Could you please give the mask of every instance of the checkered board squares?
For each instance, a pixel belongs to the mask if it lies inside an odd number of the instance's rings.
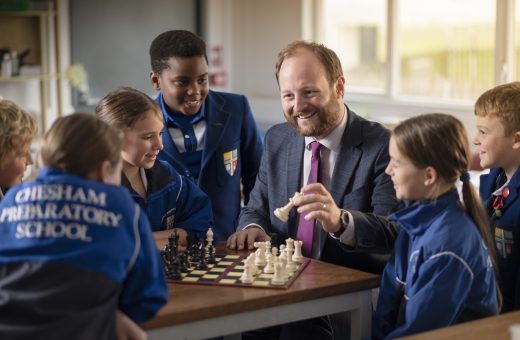
[[[244,262],[247,256],[216,254],[216,264],[208,264],[208,269],[204,270],[197,269],[193,267],[189,268],[187,273],[183,273],[181,279],[177,280],[168,280],[169,282],[193,284],[213,285],[232,286],[266,288],[289,288],[310,261],[309,259],[304,259],[304,261],[293,274],[289,274],[289,279],[287,283],[279,286],[271,285],[270,281],[274,274],[266,274],[262,272],[256,275],[253,282],[248,284],[240,282],[240,278],[244,269]]]

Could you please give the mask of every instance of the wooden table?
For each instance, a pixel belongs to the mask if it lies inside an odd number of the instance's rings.
[[[445,340],[450,339],[479,339],[508,340],[512,338],[509,332],[509,326],[513,324],[520,324],[520,311],[516,311],[498,316],[486,318],[470,322],[460,324],[414,335],[402,338],[402,339],[413,340],[426,340],[441,339]]]
[[[371,289],[379,286],[379,276],[318,261],[312,260],[289,289],[249,288],[169,283],[169,303],[160,310],[156,318],[142,325],[147,331],[149,339],[198,339],[221,336],[239,340],[241,332],[340,312],[348,311],[351,315],[351,339],[358,339],[369,336],[371,328]],[[218,253],[244,254],[244,252],[230,250],[220,243],[217,247]],[[159,239],[158,243],[161,247],[165,241]]]

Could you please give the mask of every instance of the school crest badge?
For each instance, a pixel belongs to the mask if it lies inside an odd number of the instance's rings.
[[[231,177],[235,174],[238,162],[238,151],[239,150],[236,149],[223,153],[224,165],[226,170]]]
[[[497,250],[497,254],[503,258],[508,258],[511,254],[514,243],[513,232],[508,230],[506,230],[496,227],[495,230],[495,241]]]
[[[162,219],[162,226],[166,228],[164,229],[171,229],[174,227],[175,219],[176,208],[172,208],[172,209],[165,213]]]

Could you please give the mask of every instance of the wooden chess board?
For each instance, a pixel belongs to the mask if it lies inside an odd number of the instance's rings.
[[[265,288],[278,288],[284,289],[289,288],[310,261],[309,259],[305,258],[302,264],[299,265],[294,273],[290,274],[287,282],[283,285],[272,285],[270,281],[274,274],[267,274],[262,272],[254,276],[253,283],[241,283],[240,278],[244,269],[244,262],[247,256],[216,254],[216,264],[208,264],[208,269],[202,270],[190,267],[187,273],[182,273],[182,278],[177,280],[168,279],[169,282],[193,284],[216,285],[248,287]]]

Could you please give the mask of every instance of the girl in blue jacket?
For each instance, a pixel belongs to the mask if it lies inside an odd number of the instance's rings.
[[[485,212],[467,174],[470,151],[466,132],[461,122],[451,116],[443,114],[429,114],[408,119],[395,127],[390,140],[389,151],[391,159],[386,171],[393,181],[397,198],[402,200],[400,209],[387,217],[391,222],[399,225],[400,231],[395,244],[395,251],[385,268],[382,279],[378,303],[373,319],[373,337],[377,339],[398,337],[451,325],[456,323],[494,315],[499,312],[499,301],[494,271],[494,261],[493,246]],[[458,179],[462,180],[462,204],[455,186]]]
[[[116,313],[118,309],[136,323],[150,320],[166,302],[168,293],[160,259],[147,218],[125,189],[120,187],[121,155],[122,138],[116,130],[89,114],[73,114],[57,120],[45,135],[40,153],[44,166],[35,180],[10,188],[0,206],[0,334],[7,339],[44,338],[69,339],[114,339],[116,334]]]
[[[157,104],[145,94],[137,90],[127,87],[122,87],[107,94],[98,104],[96,108],[97,116],[102,120],[122,130],[124,134],[124,145],[122,151],[123,164],[122,175],[122,184],[129,189],[133,198],[148,215],[153,232],[165,231],[169,235],[175,228],[180,236],[180,246],[186,246],[188,233],[195,239],[204,238],[208,229],[213,223],[210,199],[190,180],[176,172],[170,165],[157,159],[157,155],[163,148],[161,135],[164,124],[162,112]]]

